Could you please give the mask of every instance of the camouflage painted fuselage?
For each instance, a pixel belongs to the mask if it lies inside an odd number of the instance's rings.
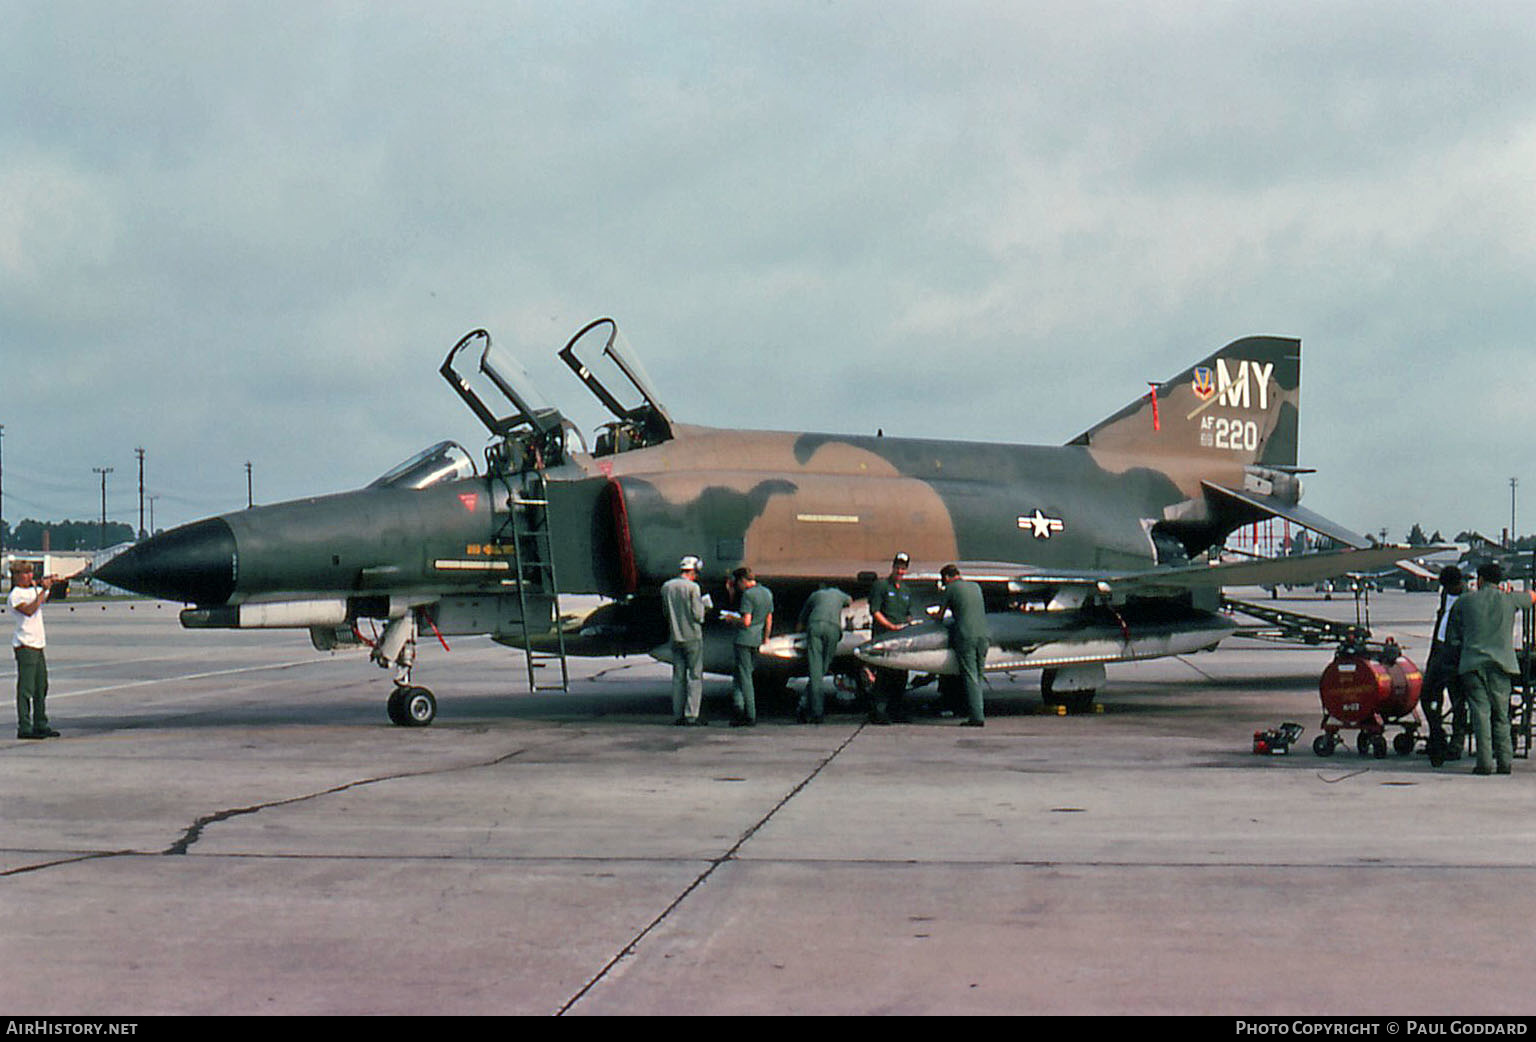
[[[935,569],[949,561],[1006,562],[1048,569],[1122,569],[1150,567],[1158,560],[1151,528],[1207,515],[1198,480],[1217,476],[1242,485],[1243,464],[1217,468],[1164,460],[1162,466],[1077,446],[1046,447],[681,428],[675,441],[612,460],[610,481],[623,503],[617,550],[631,555],[636,589],[669,577],[683,553],[702,555],[708,577],[721,578],[744,563],[765,575],[791,581],[851,580],[858,571],[883,570],[898,549],[911,555],[916,570]]]
[[[967,572],[1132,571],[1186,563],[1241,525],[1294,505],[1300,343],[1291,339],[1251,338],[1233,343],[1062,446],[1033,446],[671,426],[664,441],[599,456],[573,452],[548,468],[526,456],[514,467],[419,488],[378,487],[226,514],[168,532],[138,545],[97,573],[108,583],[197,605],[187,624],[340,626],[424,609],[444,632],[479,632],[507,638],[529,635],[512,538],[511,514],[544,514],[558,593],[600,593],[615,600],[597,639],[575,651],[641,650],[659,642],[655,595],[686,553],[704,558],[704,585],[720,591],[731,569],[748,564],[775,593],[781,616],[791,618],[818,582],[834,582],[860,596],[897,550],[911,555],[915,575],[958,561]]]
[[[952,561],[1002,564],[1028,570],[1130,570],[1186,561],[1264,514],[1213,489],[1247,490],[1282,504],[1295,504],[1301,490],[1295,478],[1300,343],[1273,337],[1238,341],[1123,409],[1062,447],[678,427],[671,442],[599,459],[576,457],[554,480],[598,473],[607,480],[618,585],[600,591],[617,595],[641,592],[670,576],[684,553],[704,557],[706,576],[719,579],[741,563],[782,582],[851,581],[858,572],[882,571],[895,551],[906,551],[918,573]]]

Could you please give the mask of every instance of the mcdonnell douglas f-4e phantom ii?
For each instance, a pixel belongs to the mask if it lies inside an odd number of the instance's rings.
[[[102,566],[96,577],[112,585],[187,604],[180,621],[188,628],[307,628],[317,649],[369,642],[373,661],[397,671],[388,715],[403,726],[429,724],[437,712],[433,693],[409,683],[418,634],[483,634],[526,651],[530,689],[537,687],[535,665],[558,663],[563,688],[567,655],[663,654],[668,641],[658,591],[688,553],[704,558],[701,582],[718,595],[732,568],[749,563],[776,595],[780,619],[793,619],[805,598],[825,581],[862,594],[897,549],[911,554],[917,590],[947,561],[984,586],[993,638],[988,670],[1042,668],[1044,691],[1090,693],[1104,680],[1104,664],[1208,649],[1239,628],[1221,609],[1221,584],[1299,582],[1382,566],[1411,552],[1390,547],[1213,565],[1207,558],[1235,529],[1269,517],[1282,517],[1358,549],[1362,539],[1299,506],[1297,451],[1300,342],[1256,336],[1235,341],[1059,447],[693,427],[674,422],[610,318],[583,327],[558,354],[612,415],[588,448],[578,429],[533,389],[525,371],[477,329],[454,345],[439,371],[491,434],[482,467],[456,442],[437,443],[359,490],[227,513],[156,535]],[[835,669],[856,673],[858,662],[943,673],[955,671],[940,625],[927,621],[870,643],[866,632],[849,632]],[[763,667],[784,677],[805,667],[790,640],[769,646]],[[714,625],[706,639],[705,669],[728,672],[725,630]],[[580,619],[561,616],[559,596],[601,594],[601,605]]]

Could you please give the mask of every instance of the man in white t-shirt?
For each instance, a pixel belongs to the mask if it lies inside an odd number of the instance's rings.
[[[11,574],[13,587],[7,603],[17,619],[12,645],[17,667],[17,739],[41,739],[58,737],[59,733],[49,727],[45,705],[48,683],[45,653],[46,638],[41,608],[49,598],[53,580],[46,576],[38,584],[32,563],[19,561],[12,564]]]

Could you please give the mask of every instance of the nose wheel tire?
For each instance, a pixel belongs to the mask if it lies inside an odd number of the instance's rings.
[[[389,697],[387,707],[389,719],[398,726],[423,727],[432,723],[436,716],[437,708],[435,697],[428,688],[411,686],[412,687],[396,687]]]

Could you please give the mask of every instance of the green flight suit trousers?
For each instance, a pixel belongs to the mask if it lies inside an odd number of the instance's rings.
[[[1459,675],[1463,693],[1469,705],[1476,748],[1477,766],[1490,771],[1496,763],[1499,768],[1508,768],[1512,762],[1512,741],[1510,725],[1511,678],[1498,664],[1486,663],[1476,669]]]
[[[835,626],[817,623],[811,626],[806,634],[806,651],[809,676],[806,699],[802,700],[801,708],[808,711],[810,717],[818,721],[823,717],[825,709],[825,678],[841,637],[841,631]]]
[[[756,723],[755,693],[753,676],[758,655],[758,647],[749,645],[734,645],[734,671],[733,706],[739,720]]]
[[[694,722],[700,716],[703,687],[702,667],[703,647],[702,641],[675,642],[671,643],[672,657],[672,701],[674,717]]]
[[[964,682],[969,720],[975,722],[984,722],[982,678],[990,642],[985,638],[952,637],[952,644]]]
[[[48,687],[48,675],[44,649],[21,646],[13,648],[17,666],[17,689],[16,693],[17,731],[19,736],[45,732],[49,727],[45,704]]]

